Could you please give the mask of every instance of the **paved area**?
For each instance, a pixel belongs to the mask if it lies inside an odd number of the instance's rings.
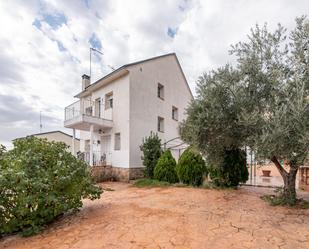
[[[227,248],[232,249],[251,248],[284,249],[288,248],[299,249],[309,248],[309,210],[304,210],[281,207],[271,207],[259,198],[262,189],[255,189],[251,187],[243,187],[239,190],[212,190],[188,188],[161,188],[139,189],[123,183],[107,183],[103,187],[111,187],[116,191],[107,191],[103,194],[102,199],[93,202],[85,200],[85,206],[79,213],[65,217],[54,223],[41,234],[26,239],[19,236],[11,236],[0,240],[0,248],[13,249],[38,249],[57,248],[68,249],[136,248]]]

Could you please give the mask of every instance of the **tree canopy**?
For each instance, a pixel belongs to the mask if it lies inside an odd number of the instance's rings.
[[[296,174],[299,167],[304,164],[308,155],[309,145],[309,21],[307,16],[296,18],[296,27],[287,36],[287,30],[279,24],[275,31],[269,31],[266,23],[263,27],[257,26],[252,29],[246,41],[240,42],[233,46],[230,51],[237,61],[234,68],[228,65],[224,67],[205,74],[199,78],[197,86],[197,97],[190,105],[187,111],[188,118],[181,126],[182,136],[185,141],[198,147],[207,157],[211,162],[219,162],[224,159],[223,151],[227,149],[240,148],[246,145],[252,148],[259,158],[271,160],[277,167],[284,180],[284,198],[294,204],[296,199],[295,184]],[[280,158],[286,160],[290,168],[287,172],[279,163]]]

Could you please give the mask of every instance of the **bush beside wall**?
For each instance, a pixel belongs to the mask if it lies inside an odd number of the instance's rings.
[[[174,183],[178,182],[178,179],[176,171],[176,162],[171,153],[171,151],[167,150],[162,154],[157,163],[154,170],[154,178],[160,181],[165,181],[170,183]]]

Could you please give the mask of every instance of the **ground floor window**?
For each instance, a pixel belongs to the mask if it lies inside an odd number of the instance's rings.
[[[121,148],[121,140],[120,133],[115,133],[114,149],[115,150],[120,150]]]

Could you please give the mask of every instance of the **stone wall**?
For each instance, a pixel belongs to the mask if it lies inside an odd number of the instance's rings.
[[[108,166],[92,166],[91,169],[92,176],[93,176],[96,182],[111,181],[115,181],[128,182],[128,181],[144,177],[144,168],[124,168]]]
[[[91,173],[95,181],[95,182],[99,182],[108,181],[112,180],[113,175],[112,168],[111,166],[94,166],[92,167],[91,168]]]

